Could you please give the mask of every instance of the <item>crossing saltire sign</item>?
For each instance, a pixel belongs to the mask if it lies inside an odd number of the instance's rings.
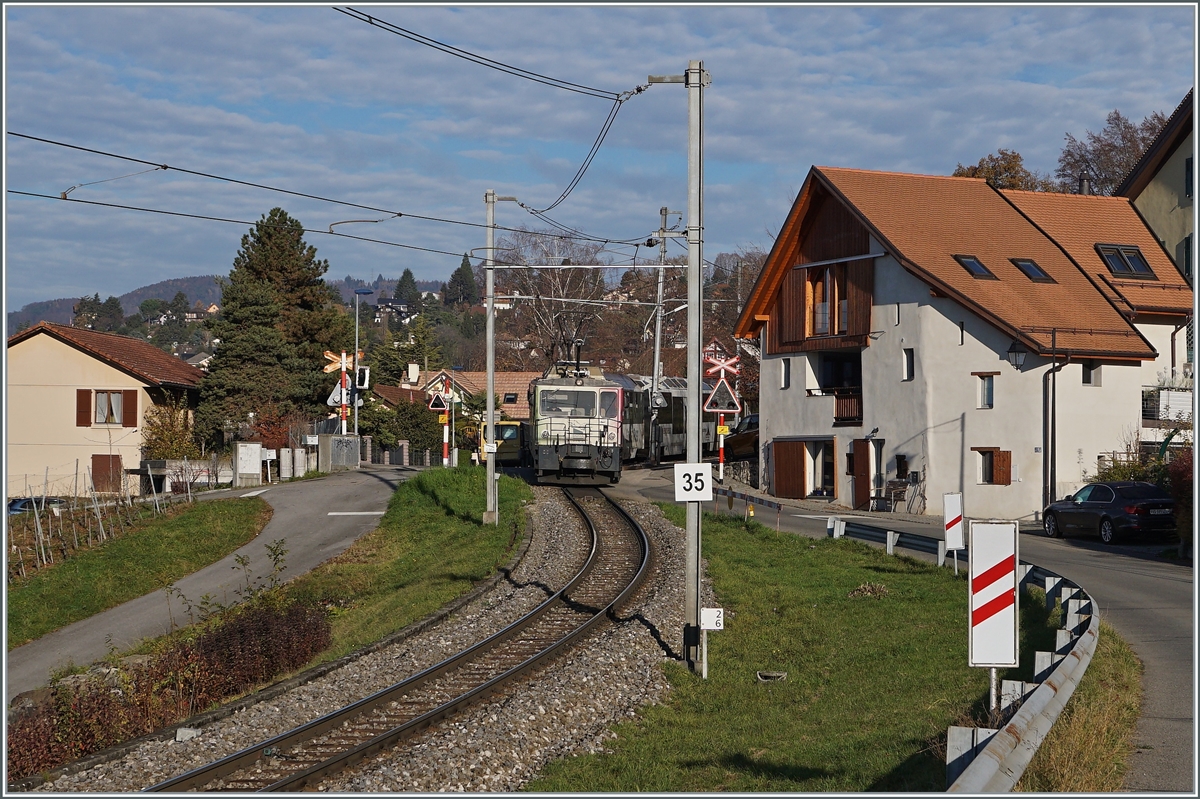
[[[1014,521],[971,521],[969,525],[969,667],[1014,667],[1018,665],[1018,526]]]

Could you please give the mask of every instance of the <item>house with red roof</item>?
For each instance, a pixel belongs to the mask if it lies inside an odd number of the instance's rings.
[[[1129,199],[998,190],[982,180],[814,166],[803,184],[737,324],[735,336],[758,339],[761,349],[760,476],[772,494],[784,497],[823,497],[850,508],[895,507],[918,513],[941,514],[943,493],[963,493],[966,516],[1034,520],[1048,500],[1074,491],[1107,458],[1141,436],[1143,388],[1156,385],[1160,372],[1186,360],[1182,338],[1175,335],[1191,316],[1192,288]]]
[[[146,412],[156,404],[182,398],[191,409],[197,405],[203,371],[137,338],[44,322],[10,336],[7,343],[6,496],[29,495],[87,495],[92,485],[98,493],[139,494],[141,479],[130,473],[140,468]]]

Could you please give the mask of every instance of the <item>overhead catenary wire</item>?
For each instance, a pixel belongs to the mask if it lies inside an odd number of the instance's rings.
[[[405,212],[312,194],[166,164],[160,164],[144,159],[8,130],[6,135],[130,162],[149,165],[154,168],[132,174],[134,175],[161,170],[168,170],[204,178],[347,207],[389,214],[389,218],[404,218],[476,228],[488,228],[486,224]],[[495,226],[496,230],[547,237],[575,239],[603,244],[630,244],[637,239],[619,239],[589,236],[577,231],[573,234],[567,235],[552,232],[526,230],[519,228]],[[549,220],[545,220],[565,231],[572,230]]]
[[[583,162],[568,185],[554,202],[536,213],[541,213],[551,210],[560,204],[570,195],[581,180],[598,152],[624,102],[648,89],[650,84],[637,85],[634,89],[623,92],[613,92],[566,81],[519,68],[463,50],[384,21],[352,8],[334,8],[339,12],[412,41],[491,69],[553,87],[601,99],[610,99],[613,103],[607,117]]]

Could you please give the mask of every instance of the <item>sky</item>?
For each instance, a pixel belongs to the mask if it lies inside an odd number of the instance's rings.
[[[167,278],[228,273],[249,225],[278,205],[302,223],[332,277],[395,278],[410,267],[418,279],[446,280],[467,252],[483,253],[486,189],[544,210],[568,187],[604,124],[614,102],[495,71],[405,38],[327,6],[9,5],[4,6],[4,297],[6,310],[61,297],[118,295]],[[682,74],[690,60],[701,60],[713,82],[704,92],[704,256],[754,247],[767,250],[813,164],[945,175],[1002,147],[1019,151],[1030,169],[1053,173],[1066,135],[1099,131],[1114,108],[1136,122],[1156,110],[1169,114],[1195,83],[1196,8],[1192,5],[834,5],[351,6],[387,23],[508,66],[616,94],[647,84],[647,76]],[[571,194],[547,215],[560,225],[612,242],[645,240],[659,227],[659,208],[687,208],[687,91],[679,84],[655,84],[624,102],[591,165]],[[496,205],[497,226],[550,228],[514,203]],[[368,210],[185,173],[181,169],[378,209]],[[614,242],[605,249],[613,264],[657,253]],[[64,201],[69,199],[233,220],[215,221]],[[148,162],[143,164],[12,135],[20,134]],[[387,244],[326,235],[329,229]]]

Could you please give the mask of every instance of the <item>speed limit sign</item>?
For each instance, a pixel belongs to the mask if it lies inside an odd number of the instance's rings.
[[[691,464],[674,464],[675,501],[679,502],[705,502],[712,501],[713,496],[712,485],[712,465],[708,463],[695,463]]]

